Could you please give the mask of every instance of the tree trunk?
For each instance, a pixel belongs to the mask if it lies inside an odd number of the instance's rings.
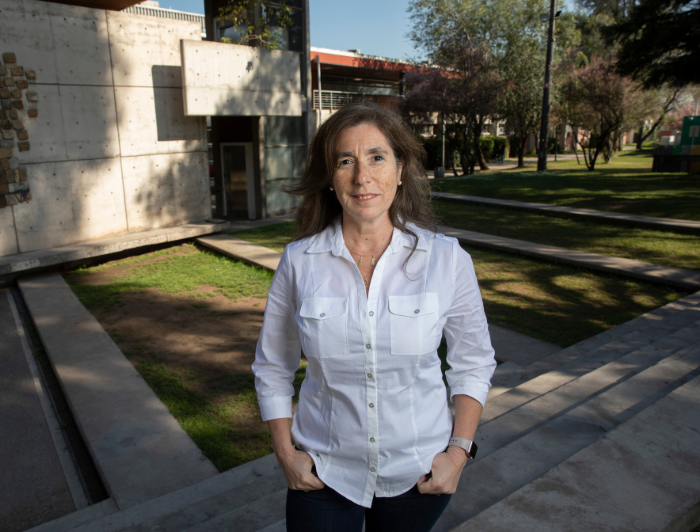
[[[524,167],[524,156],[525,146],[528,139],[526,135],[521,135],[520,142],[518,148],[517,154],[518,158],[518,168]]]
[[[579,158],[577,147],[578,135],[578,129],[573,127],[573,125],[571,126],[572,130],[572,148],[576,157],[577,163],[579,165],[581,164]]]
[[[644,124],[640,125],[639,130],[637,135],[636,150],[640,150],[642,149],[643,137],[642,139],[643,129],[643,125]]]
[[[474,150],[479,166],[481,170],[488,170],[489,168],[486,161],[481,148],[480,139],[480,135],[474,134]]]

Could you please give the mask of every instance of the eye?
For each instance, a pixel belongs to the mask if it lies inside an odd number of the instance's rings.
[[[341,160],[338,164],[338,166],[344,166],[352,163],[352,160],[348,158]]]
[[[375,162],[379,162],[384,160],[384,157],[381,155],[375,155],[373,158],[373,159]]]

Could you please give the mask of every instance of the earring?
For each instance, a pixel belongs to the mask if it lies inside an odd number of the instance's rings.
[[[402,183],[402,182],[401,179],[398,183],[399,187]]]
[[[330,191],[334,191],[334,189],[331,185],[330,190]]]

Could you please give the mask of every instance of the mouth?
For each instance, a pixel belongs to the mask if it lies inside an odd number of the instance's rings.
[[[378,196],[378,194],[367,194],[363,195],[353,195],[352,197],[357,200],[360,201],[368,201]]]

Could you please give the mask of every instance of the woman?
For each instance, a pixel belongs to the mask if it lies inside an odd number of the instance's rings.
[[[352,104],[332,115],[319,129],[312,142],[301,184],[292,192],[303,197],[297,212],[297,231],[294,241],[286,248],[271,286],[253,368],[262,418],[269,424],[274,452],[288,482],[287,525],[288,531],[360,531],[366,519],[366,531],[429,531],[455,491],[467,459],[496,364],[472,262],[455,240],[429,231],[432,224],[427,177],[421,163],[424,150],[398,115],[375,104]],[[446,374],[456,411],[454,419],[449,409],[437,351],[444,331],[448,346],[447,359],[451,367]],[[299,365],[301,349],[309,361],[290,432],[294,374]]]

